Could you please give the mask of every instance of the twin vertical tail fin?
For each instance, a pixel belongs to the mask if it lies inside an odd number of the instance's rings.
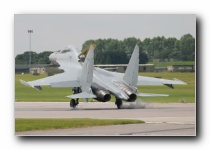
[[[127,85],[135,87],[137,85],[138,79],[139,58],[139,49],[138,45],[136,45],[133,52],[130,60],[125,73],[123,79],[126,83]]]
[[[139,64],[139,49],[138,45],[136,45],[133,52],[127,68],[125,73],[123,79],[127,85],[134,87],[136,87],[138,80]],[[138,96],[144,97],[148,97],[165,96],[169,96],[166,94],[158,94],[148,93],[144,93],[136,92],[138,93],[134,93]]]
[[[91,45],[89,49],[88,53],[83,64],[81,72],[78,80],[79,80],[81,87],[82,93],[80,93],[68,96],[66,97],[73,98],[96,98],[96,97],[92,92],[91,88],[91,84],[93,79],[94,60],[94,47]]]
[[[80,83],[82,84],[90,87],[92,82],[93,76],[94,60],[94,47],[91,45],[89,49],[88,53],[83,64],[83,65],[79,79]]]

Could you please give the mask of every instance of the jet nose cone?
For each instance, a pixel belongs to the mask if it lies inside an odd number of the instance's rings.
[[[49,58],[51,62],[55,62],[56,60],[55,53],[52,53],[49,57]]]

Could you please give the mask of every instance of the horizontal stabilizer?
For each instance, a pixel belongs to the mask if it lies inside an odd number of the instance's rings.
[[[92,94],[86,92],[82,92],[82,93],[75,94],[67,96],[66,97],[75,99],[76,98],[96,98],[96,96]]]
[[[182,81],[175,78],[172,80],[158,78],[150,77],[138,76],[138,81],[137,85],[142,86],[146,85],[147,87],[147,85],[158,86],[165,85],[171,88],[174,88],[173,85],[187,85],[187,83]]]
[[[166,94],[159,94],[145,93],[139,93],[135,95],[138,95],[136,96],[147,97],[152,97],[165,96],[170,96]]]
[[[20,79],[20,81],[19,79],[20,83],[24,84],[23,85],[31,87],[39,91],[42,90],[41,86],[33,86],[29,84],[29,83],[25,81]]]
[[[31,88],[31,85],[25,81],[20,79],[19,81],[21,81],[19,82],[26,86],[30,86]]]
[[[177,82],[177,84],[180,84],[187,85],[187,83],[180,80],[176,78],[175,78],[172,80]]]

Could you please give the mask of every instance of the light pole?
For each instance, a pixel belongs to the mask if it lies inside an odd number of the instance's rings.
[[[29,72],[30,74],[31,64],[31,33],[33,33],[33,30],[28,30],[29,36],[29,51],[30,49],[29,56]]]

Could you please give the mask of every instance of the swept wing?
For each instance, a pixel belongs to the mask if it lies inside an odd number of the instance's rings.
[[[40,86],[62,87],[84,87],[83,91],[84,90],[85,92],[85,88],[87,88],[91,86],[93,73],[93,47],[91,46],[86,60],[83,65],[80,62],[76,61],[70,62],[62,60],[57,60],[57,62],[60,66],[61,67],[59,68],[64,70],[64,73],[62,73],[48,77],[32,81],[27,82],[22,80],[20,80],[21,83],[27,86],[33,87],[34,88],[38,90],[41,90]]]

